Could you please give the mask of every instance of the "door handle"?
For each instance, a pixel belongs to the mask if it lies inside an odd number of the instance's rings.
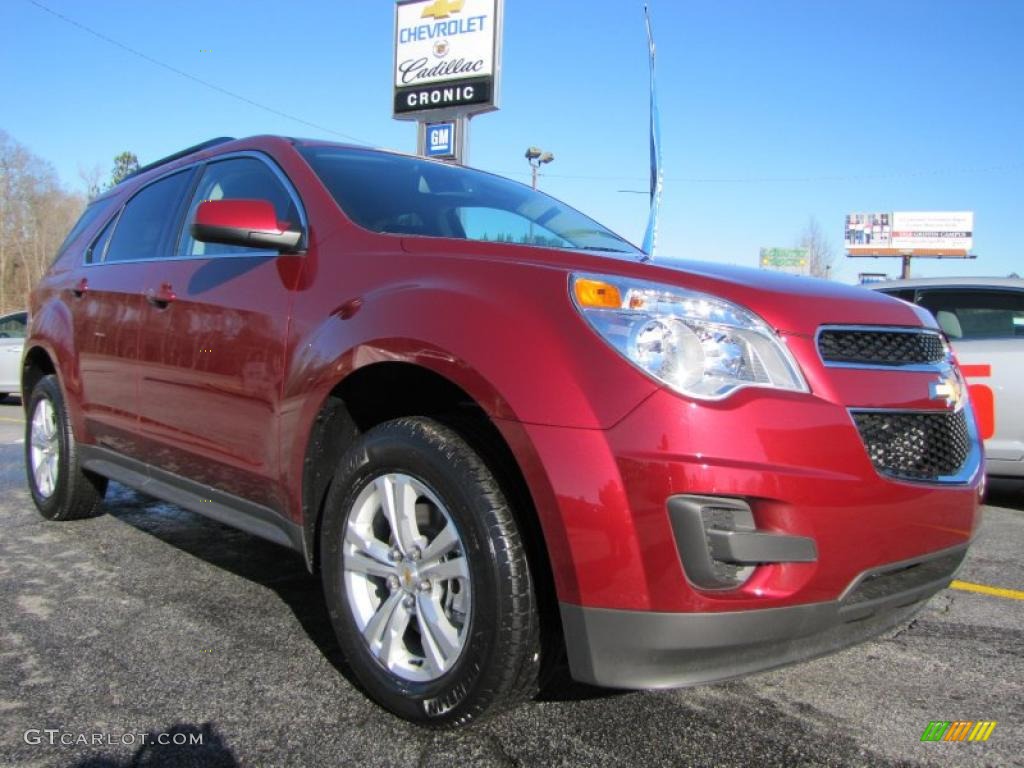
[[[165,309],[176,299],[176,295],[172,287],[169,283],[162,283],[159,289],[148,289],[145,294],[147,302],[156,308],[161,310]]]
[[[80,298],[88,291],[88,279],[83,277],[75,285],[71,290],[72,293],[75,298]]]

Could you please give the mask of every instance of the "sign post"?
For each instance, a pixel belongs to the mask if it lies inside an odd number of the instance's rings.
[[[468,160],[469,122],[472,116],[499,109],[500,103],[501,46],[504,0],[398,0],[396,7],[393,118],[419,121],[417,152],[421,156],[443,158],[463,164]]]

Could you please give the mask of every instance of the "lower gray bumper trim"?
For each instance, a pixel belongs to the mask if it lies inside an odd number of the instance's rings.
[[[559,604],[572,676],[578,681],[607,687],[632,689],[680,687],[728,679],[819,656],[861,642],[905,622],[923,607],[926,600],[948,585],[966,550],[966,546],[928,556],[918,561],[924,564],[941,556],[948,565],[941,574],[925,572],[925,578],[911,584],[895,583],[896,590],[858,603],[849,599],[776,608],[716,613],[672,613],[591,608],[567,603]]]
[[[840,622],[834,604],[821,604],[744,612],[711,614],[672,614],[587,608],[561,603],[561,612],[572,676],[578,681],[611,688],[642,689],[682,687],[728,679],[819,656],[869,638],[909,619],[923,606],[923,602],[848,624]]]

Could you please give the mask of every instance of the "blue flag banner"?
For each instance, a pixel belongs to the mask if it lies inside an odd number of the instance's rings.
[[[654,258],[657,239],[657,227],[663,189],[660,118],[657,102],[655,74],[655,59],[656,49],[648,6],[644,5],[644,12],[649,47],[650,85],[650,212],[642,246],[642,250],[650,257]]]

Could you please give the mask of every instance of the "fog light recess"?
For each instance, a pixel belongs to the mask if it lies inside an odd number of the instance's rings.
[[[787,562],[814,562],[817,558],[816,546],[812,538],[757,530],[752,509],[746,501],[734,498],[680,495],[668,498],[667,507],[682,564],[688,580],[699,588],[709,590],[737,589],[746,582],[759,564]]]
[[[734,588],[740,586],[753,574],[754,566],[738,564],[716,556],[716,537],[718,532],[739,531],[755,531],[752,512],[749,508],[742,508],[707,505],[700,508],[706,548],[710,554],[712,574],[719,587]]]

